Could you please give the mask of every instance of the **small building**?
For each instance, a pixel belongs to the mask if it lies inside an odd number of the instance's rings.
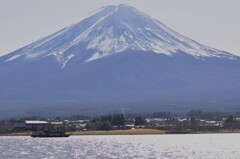
[[[90,121],[88,120],[74,120],[76,121],[71,121],[71,123],[75,126],[77,130],[83,130]]]
[[[26,120],[28,121],[25,121],[27,129],[28,130],[36,131],[41,130],[45,130],[49,124],[49,122],[45,121],[32,121]]]
[[[205,126],[214,127],[223,127],[223,122],[221,121],[205,121]]]
[[[131,129],[135,128],[135,124],[127,124],[125,125],[127,129]]]

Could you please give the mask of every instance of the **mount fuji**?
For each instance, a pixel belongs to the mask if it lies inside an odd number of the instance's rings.
[[[131,112],[145,112],[162,111],[185,112],[193,109],[235,111],[240,111],[240,57],[227,52],[218,50],[195,41],[174,31],[159,21],[154,19],[132,7],[125,5],[103,7],[81,21],[4,56],[0,57],[0,110],[7,116],[42,114],[65,115],[75,113],[102,113],[122,111]]]

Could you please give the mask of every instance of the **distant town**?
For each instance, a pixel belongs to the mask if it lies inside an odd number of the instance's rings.
[[[182,134],[186,133],[223,132],[238,132],[240,129],[240,113],[231,114],[216,112],[205,112],[198,110],[194,110],[184,115],[180,115],[172,114],[169,112],[158,112],[151,114],[119,114],[103,115],[95,117],[86,116],[80,115],[72,115],[71,117],[65,118],[58,117],[54,118],[42,118],[34,116],[20,119],[16,119],[0,120],[0,135],[28,135],[33,132],[40,131],[65,132],[76,134],[87,134],[91,135],[91,132],[98,132],[107,131],[105,132],[111,131],[112,132],[121,130],[124,132],[123,130],[143,130],[142,132],[144,135],[144,130],[160,130],[158,131],[145,131],[146,134],[153,132],[157,134],[158,133],[171,133]],[[132,131],[135,132],[140,132],[138,131]]]

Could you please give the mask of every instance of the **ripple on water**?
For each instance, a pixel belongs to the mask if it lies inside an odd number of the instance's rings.
[[[203,159],[237,159],[240,155],[239,146],[240,148],[240,134],[210,134],[208,135],[155,135],[133,136],[72,136],[68,138],[42,138],[20,137],[0,137],[0,158],[9,159],[15,158],[22,159],[58,159],[81,158],[101,158],[99,159],[106,158],[144,158],[177,159],[190,159],[194,158]]]

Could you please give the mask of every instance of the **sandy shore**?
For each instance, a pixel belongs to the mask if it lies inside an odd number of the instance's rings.
[[[81,131],[71,132],[67,132],[67,134],[76,135],[149,135],[166,134],[211,134],[228,133],[240,133],[240,130],[230,130],[212,131],[206,131],[190,132],[186,132],[168,131],[152,129],[131,129],[129,130],[119,130],[101,131]],[[0,134],[0,136],[31,136],[31,132],[16,132],[18,133]]]
[[[74,132],[69,132],[70,134],[75,135],[143,135],[160,134],[165,134],[166,132],[162,130],[150,129],[132,129],[128,130],[119,130],[103,131],[88,131],[82,132],[84,131]]]
[[[31,132],[18,132],[14,133],[2,134],[0,134],[0,136],[31,136]]]

